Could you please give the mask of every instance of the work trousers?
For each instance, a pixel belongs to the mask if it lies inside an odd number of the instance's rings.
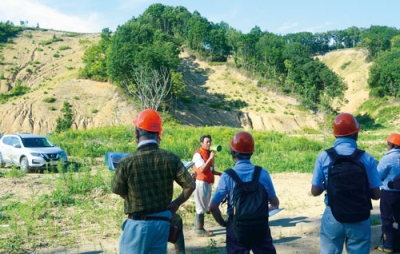
[[[168,221],[160,220],[138,220],[126,219],[122,226],[122,232],[120,237],[119,246],[119,254],[130,254],[134,253],[141,254],[154,254],[167,253],[167,242],[169,234],[170,224]],[[149,215],[147,216],[159,216],[169,218],[173,217],[170,211],[166,209],[166,211]]]
[[[232,222],[232,216],[230,216],[228,222],[226,230],[226,245],[227,253],[232,254],[249,254],[251,249],[253,254],[276,254],[276,250],[273,244],[271,233],[269,227],[268,230],[269,232],[265,238],[257,242],[251,244],[245,245],[237,242],[233,231]]]
[[[196,180],[196,188],[194,192],[195,201],[196,213],[197,214],[203,214],[207,212],[210,203],[212,191],[212,184],[204,181],[198,180]]]
[[[382,227],[382,233],[386,236],[385,244],[384,242],[385,247],[393,247],[393,222],[400,223],[400,191],[393,191],[381,190],[380,207]]]
[[[369,219],[360,222],[352,223],[343,223],[339,222],[335,219],[329,206],[326,206],[321,222],[320,239],[320,254],[342,254],[343,246],[345,245],[348,254],[362,254],[370,252],[371,224]]]

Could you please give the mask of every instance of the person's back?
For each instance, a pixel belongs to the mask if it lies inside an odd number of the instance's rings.
[[[345,243],[347,253],[369,253],[370,249],[370,244],[371,230],[369,217],[359,222],[350,223],[338,221],[335,217],[329,204],[329,193],[324,200],[326,207],[321,221],[320,240],[320,253],[325,253],[329,254],[342,253],[343,246]],[[337,154],[342,155],[351,155],[357,148],[358,131],[361,129],[356,119],[351,114],[343,113],[336,116],[333,126],[333,133],[336,138],[333,146]],[[317,157],[314,169],[311,192],[313,196],[317,196],[324,192],[329,185],[329,166],[332,161],[327,152],[323,151]],[[370,195],[372,199],[379,199],[380,195],[379,187],[380,183],[379,176],[376,169],[376,160],[365,151],[360,158],[360,162],[364,164],[368,179]]]
[[[119,253],[166,253],[167,247],[167,242],[169,235],[171,218],[176,216],[176,212],[181,204],[187,200],[195,189],[194,183],[190,174],[185,168],[178,156],[171,152],[159,149],[160,136],[162,131],[161,124],[161,118],[157,112],[151,109],[147,109],[142,111],[134,122],[135,126],[135,136],[138,143],[138,150],[126,156],[119,161],[111,187],[112,192],[121,196],[124,200],[124,213],[128,215],[128,219],[124,221],[120,238],[119,249]],[[174,180],[183,188],[182,193],[172,202]],[[184,245],[182,230],[178,239],[180,241],[179,252]],[[179,219],[174,219],[174,221],[179,221]],[[185,253],[183,249],[181,253]]]
[[[229,174],[225,172],[221,176],[213,197],[209,208],[216,221],[222,226],[227,227],[226,232],[226,245],[228,253],[248,253],[251,249],[255,254],[262,253],[276,253],[275,247],[273,245],[269,226],[265,227],[262,223],[254,227],[262,227],[261,230],[266,230],[262,233],[266,235],[261,239],[257,239],[258,241],[247,243],[238,239],[237,235],[244,232],[234,232],[234,230],[240,230],[240,228],[233,225],[235,219],[234,204],[234,192],[236,184]],[[254,141],[252,135],[246,132],[237,132],[234,136],[230,144],[232,158],[234,159],[235,165],[232,169],[242,182],[250,182],[253,178],[255,167],[250,161],[251,156],[254,151]],[[279,200],[276,195],[274,187],[268,171],[262,168],[258,180],[266,190],[271,205],[270,209],[279,208]],[[219,208],[219,204],[223,201],[226,196],[228,196],[228,204],[227,213],[229,217],[226,222],[222,217]],[[268,220],[268,202],[266,202],[265,216],[267,222]],[[253,228],[256,230],[260,228]]]
[[[256,165],[254,171],[251,181],[245,182],[242,181],[233,169],[229,169],[225,171],[235,182],[235,186],[232,195],[232,206],[234,211],[232,225],[233,223],[233,231],[237,241],[243,244],[251,244],[259,241],[266,237],[269,231],[268,216],[269,209],[268,204],[269,200],[267,191],[264,185],[259,182],[260,175],[263,169]]]
[[[329,183],[327,187],[328,204],[332,211],[332,213],[337,221],[345,223],[350,223],[362,221],[369,218],[372,207],[370,196],[368,177],[365,166],[360,160],[364,153],[364,151],[356,148],[351,155],[341,155],[337,153],[335,148],[326,149],[326,151],[331,160],[331,162],[328,168],[328,175]]]
[[[382,243],[376,248],[383,252],[396,252],[400,251],[400,240],[399,231],[394,229],[394,223],[397,223],[397,229],[400,222],[400,134],[392,132],[386,140],[387,142],[387,150],[379,162],[378,167],[378,171],[383,183],[380,203],[380,207],[382,226]]]
[[[121,159],[118,166],[127,180],[128,196],[128,200],[135,201],[129,203],[127,212],[143,213],[145,214],[158,212],[164,210],[171,201],[173,194],[173,184],[178,172],[185,171],[184,167],[179,158],[174,154],[165,150],[159,149],[157,144],[152,143],[139,147],[137,151],[128,155]],[[117,183],[117,179],[114,181]],[[183,182],[179,182],[181,185]]]

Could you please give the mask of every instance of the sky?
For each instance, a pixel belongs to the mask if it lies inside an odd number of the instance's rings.
[[[361,1],[351,0],[282,0],[278,1],[264,0],[162,0],[157,1],[149,0],[7,0],[0,0],[0,22],[10,21],[17,25],[23,21],[26,26],[43,28],[82,33],[100,33],[103,28],[109,28],[112,32],[132,18],[140,16],[151,4],[158,3],[170,6],[183,6],[190,12],[198,11],[201,15],[211,22],[218,23],[222,21],[228,23],[231,27],[244,33],[248,32],[257,25],[261,30],[283,35],[287,34],[307,31],[312,33],[346,29],[352,26],[368,28],[372,25],[394,27],[400,30],[400,19],[398,15],[400,0],[365,0]]]

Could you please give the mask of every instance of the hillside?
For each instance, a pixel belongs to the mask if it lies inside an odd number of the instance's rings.
[[[62,116],[61,108],[66,100],[71,104],[74,115],[73,129],[82,129],[109,125],[130,124],[137,113],[135,105],[114,86],[109,83],[76,79],[78,70],[83,65],[81,59],[86,48],[99,40],[99,34],[80,34],[72,36],[58,31],[32,31],[28,30],[13,40],[13,44],[8,44],[3,48],[4,64],[0,66],[0,74],[4,74],[4,79],[0,79],[0,92],[5,93],[11,89],[10,84],[20,83],[31,88],[30,92],[0,105],[0,133],[29,132],[44,134],[55,130],[57,118]],[[247,129],[289,132],[311,129],[319,130],[328,128],[323,126],[324,114],[315,114],[310,111],[300,111],[298,101],[270,90],[257,88],[257,80],[250,79],[236,70],[225,65],[210,65],[183,51],[181,68],[187,85],[187,92],[191,101],[178,104],[174,114],[182,124],[193,126],[210,126],[221,125]],[[367,65],[363,63],[365,58],[361,51],[344,50],[327,54],[320,59],[341,76],[343,76],[350,88],[346,94],[349,103],[342,108],[348,112],[353,112],[363,100],[367,99],[366,84]],[[236,101],[243,106],[226,109],[225,105],[232,105]],[[50,41],[55,37],[63,39],[44,46],[43,42]],[[350,61],[352,62],[343,70],[339,68],[344,63]],[[56,100],[51,103],[45,101],[51,99]]]
[[[353,49],[347,49],[343,50],[338,50],[322,56],[317,57],[333,71],[343,78],[345,83],[348,85],[348,89],[345,93],[345,97],[348,102],[340,108],[342,112],[347,112],[354,113],[362,103],[368,99],[369,95],[369,91],[367,83],[369,72],[369,68],[372,63],[367,63],[365,60],[368,53],[361,49],[357,50]]]

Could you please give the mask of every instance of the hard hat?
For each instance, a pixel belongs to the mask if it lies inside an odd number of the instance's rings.
[[[387,139],[386,140],[386,141],[391,143],[397,146],[400,146],[400,134],[396,133],[391,133]]]
[[[162,120],[160,116],[155,110],[151,109],[146,109],[142,111],[138,115],[137,119],[133,120],[133,124],[137,127],[144,130],[151,132],[156,132],[161,133],[162,129]]]
[[[239,132],[235,134],[230,143],[230,148],[234,151],[238,153],[245,154],[252,154],[254,151],[254,140],[251,134],[247,132]]]
[[[357,133],[360,129],[360,125],[359,124],[353,115],[348,113],[341,113],[335,117],[333,124],[333,132],[334,136],[340,137],[347,136]]]

